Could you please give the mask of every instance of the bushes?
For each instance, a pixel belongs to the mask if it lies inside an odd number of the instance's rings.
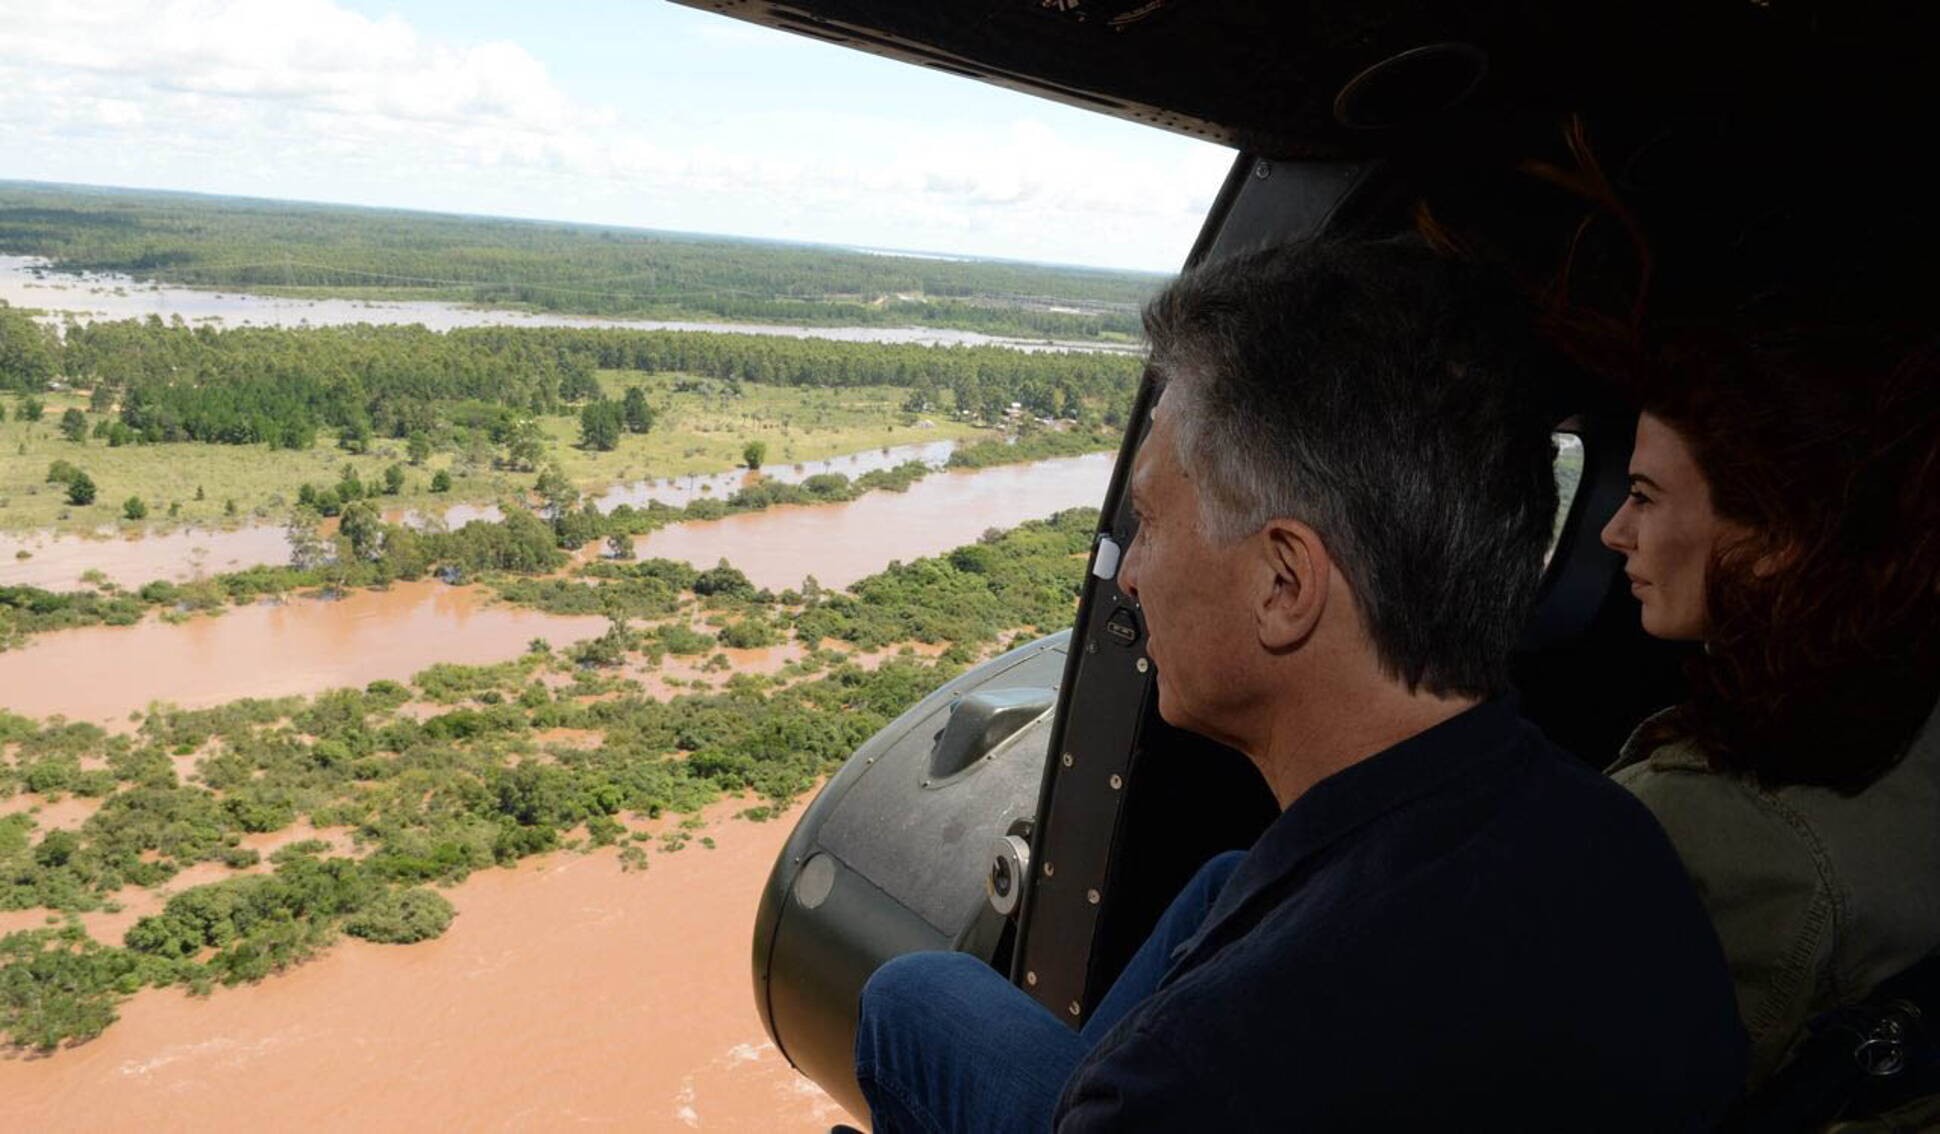
[[[715,567],[699,573],[690,586],[694,593],[701,596],[746,599],[755,596],[755,588],[745,574],[730,565],[725,559],[721,559]]]
[[[69,503],[76,506],[87,506],[93,503],[97,494],[97,488],[94,482],[85,471],[76,470],[67,482],[67,491],[66,496]]]
[[[446,930],[455,914],[453,906],[444,896],[422,887],[383,891],[373,901],[344,920],[344,931],[352,936],[379,943],[406,944],[438,937]]]
[[[818,654],[776,679],[736,674],[722,690],[656,700],[628,694],[619,679],[591,672],[552,693],[540,679],[564,668],[549,651],[490,666],[433,665],[406,684],[385,680],[308,699],[250,700],[205,710],[155,709],[132,737],[111,737],[91,725],[45,727],[0,712],[0,741],[18,745],[0,776],[62,790],[113,791],[78,831],[35,832],[29,818],[0,819],[0,908],[91,909],[123,885],[157,886],[189,863],[217,861],[241,870],[263,865],[242,843],[244,832],[287,829],[294,820],[356,827],[363,860],[335,857],[323,839],[293,843],[269,856],[274,873],[245,875],[184,891],[131,929],[121,950],[50,932],[0,943],[0,1029],[34,1044],[97,1032],[113,1019],[114,1001],[144,984],[255,980],[316,952],[341,933],[398,944],[438,935],[451,921],[450,903],[424,886],[553,849],[581,824],[594,846],[626,841],[624,814],[696,810],[724,790],[752,790],[775,806],[795,797],[976,654],[961,646],[940,662],[894,656],[871,671]],[[1081,510],[1022,527],[945,556],[892,567],[793,616],[801,634],[887,644],[924,632],[980,644],[1031,620],[1050,627],[1067,623],[1096,514]],[[668,560],[590,564],[569,587],[680,604],[680,584],[708,583],[718,597],[748,594],[746,580],[724,564],[704,573]],[[576,656],[589,660],[634,649],[702,654],[718,644],[679,617],[642,633],[617,623]],[[792,616],[760,607],[740,610],[719,637],[735,645],[777,641]],[[536,746],[531,730],[558,727],[596,730],[600,747]],[[454,705],[424,722],[396,712],[411,698]],[[198,786],[178,783],[170,758],[198,754]],[[620,694],[585,705],[571,698],[587,691]]]

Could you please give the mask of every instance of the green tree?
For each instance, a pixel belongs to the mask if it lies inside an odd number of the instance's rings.
[[[364,498],[365,489],[354,466],[346,463],[342,469],[336,492],[343,502],[347,503]]]
[[[764,441],[750,441],[744,448],[743,453],[744,464],[751,470],[756,470],[760,469],[765,459],[767,448]]]
[[[326,559],[327,546],[320,532],[321,517],[316,510],[300,504],[292,513],[286,528],[286,537],[291,549],[290,564],[300,570],[314,570]]]
[[[339,436],[339,447],[347,452],[361,454],[368,451],[371,438],[371,427],[369,421],[360,419],[342,427]]]
[[[71,442],[84,443],[87,435],[88,423],[85,414],[77,408],[70,407],[64,411],[60,419],[59,428],[63,436]]]
[[[88,474],[77,469],[68,483],[67,499],[71,505],[84,506],[92,504],[96,497],[97,487]]]
[[[381,550],[384,525],[376,506],[367,501],[360,500],[345,505],[339,523],[339,534],[348,544],[351,556],[358,560],[375,559]]]
[[[405,471],[401,464],[392,464],[385,469],[384,476],[384,495],[398,495],[403,489],[405,482]]]
[[[124,517],[131,521],[138,521],[144,519],[147,515],[148,510],[144,501],[138,496],[131,496],[124,503]]]
[[[596,401],[588,404],[582,409],[580,417],[581,430],[580,445],[585,448],[607,451],[617,448],[622,430],[622,408],[608,401]]]
[[[632,537],[625,532],[614,532],[608,536],[607,543],[609,558],[626,560],[635,558],[635,551]]]
[[[42,326],[26,314],[0,300],[0,387],[26,391],[43,390],[56,371],[57,342],[51,329]]]
[[[434,493],[446,493],[452,488],[452,479],[448,470],[438,469],[432,476],[430,484],[430,491]]]
[[[17,415],[21,420],[31,422],[40,422],[44,414],[44,403],[38,398],[29,396],[19,402],[17,409]]]
[[[513,429],[508,442],[507,461],[513,469],[528,470],[535,469],[545,453],[545,431],[536,419],[527,418],[519,421]]]
[[[577,502],[578,494],[572,483],[556,465],[549,465],[540,475],[535,484],[535,490],[545,504],[549,518],[553,521],[556,527]]]
[[[65,484],[70,483],[80,471],[75,465],[63,459],[56,459],[50,464],[44,483],[58,483]]]
[[[623,418],[626,429],[634,433],[647,433],[654,423],[654,414],[647,402],[644,391],[639,387],[631,387],[626,390],[623,400]]]
[[[421,465],[431,454],[432,448],[429,436],[422,430],[414,430],[409,435],[406,448],[407,458],[412,465]]]

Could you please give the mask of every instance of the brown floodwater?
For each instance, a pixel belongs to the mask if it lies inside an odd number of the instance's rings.
[[[566,1127],[685,1131],[821,1131],[853,1118],[785,1064],[765,1035],[753,1005],[748,966],[749,936],[762,880],[801,809],[766,825],[725,819],[742,801],[710,809],[713,851],[694,844],[676,854],[654,854],[645,872],[621,873],[612,852],[549,855],[512,870],[485,870],[448,893],[459,914],[444,937],[405,947],[344,941],[313,962],[258,984],[195,999],[174,990],[145,991],[122,1006],[122,1019],[94,1041],[44,1057],[0,1059],[0,1130],[548,1130]]]
[[[185,528],[158,534],[120,533],[107,529],[86,535],[45,532],[0,534],[0,584],[67,590],[80,585],[83,572],[96,569],[113,582],[132,588],[154,580],[184,581],[200,574],[218,574],[260,565],[289,563],[290,550],[283,526],[257,524],[228,529]]]
[[[196,577],[289,562],[290,550],[283,524],[251,523],[229,528],[190,527],[151,534],[104,527],[89,533],[24,532],[0,534],[0,585],[20,585],[62,590],[81,586],[84,572],[97,571],[114,583],[133,589],[153,580],[185,581]],[[840,473],[851,478],[914,460],[934,467],[944,464],[954,449],[954,441],[944,440],[888,447],[768,468],[757,474],[741,468],[708,475],[641,479],[612,484],[589,498],[604,513],[624,504],[643,509],[652,501],[680,508],[702,498],[726,499],[743,486],[764,479],[797,484],[818,473]],[[497,521],[503,513],[493,504],[460,503],[435,513],[399,509],[384,513],[387,521],[422,526],[435,521],[453,529],[473,520]]]
[[[561,617],[490,602],[480,589],[422,582],[394,584],[387,592],[357,591],[335,601],[307,598],[239,608],[173,625],[155,616],[133,627],[94,627],[40,634],[21,648],[0,654],[0,709],[116,725],[154,699],[197,708],[240,698],[305,693],[384,678],[403,679],[437,661],[483,663],[513,657],[535,636],[563,645],[604,631],[601,617]],[[782,507],[710,521],[675,525],[635,541],[641,554],[681,559],[706,567],[725,557],[763,587],[796,587],[811,573],[825,586],[842,588],[896,559],[913,559],[974,541],[986,529],[1101,500],[1113,458],[1103,453],[1020,465],[933,474],[903,493],[875,492],[845,504]]]
[[[667,557],[706,567],[725,557],[757,585],[778,590],[798,586],[810,573],[825,587],[842,588],[898,559],[906,561],[973,542],[988,528],[1005,528],[1070,507],[1098,505],[1103,499],[1115,455],[1098,453],[1019,465],[941,472],[917,482],[904,493],[874,492],[842,505],[790,505],[713,520],[676,524],[635,540],[636,553],[644,557]]]
[[[566,326],[752,334],[845,341],[935,345],[997,345],[1028,352],[1055,351],[1130,353],[1137,347],[1123,342],[1091,343],[1012,338],[949,328],[868,326],[858,327],[625,319],[475,307],[445,301],[320,299],[268,296],[145,283],[117,273],[64,273],[45,270],[49,261],[41,257],[0,255],[0,298],[16,306],[43,310],[42,323],[58,328],[68,319],[85,322],[155,317],[210,324],[296,327],[359,324],[417,324],[438,331],[480,326]]]
[[[133,627],[91,627],[37,635],[21,648],[0,654],[0,708],[35,717],[58,715],[113,726],[154,700],[201,708],[245,697],[270,697],[364,684],[380,678],[403,680],[435,662],[486,663],[518,655],[535,636],[562,645],[603,632],[608,621],[598,616],[558,616],[491,602],[483,589],[422,581],[396,584],[384,591],[355,591],[338,600],[295,598],[283,603],[231,608],[216,617],[194,617],[175,625],[154,616]]]

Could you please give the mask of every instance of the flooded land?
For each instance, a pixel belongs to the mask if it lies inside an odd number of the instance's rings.
[[[0,1025],[20,1042],[0,1051],[0,1130],[557,1129],[820,1131],[854,1119],[787,1064],[763,1032],[751,995],[749,940],[762,882],[814,785],[864,738],[941,681],[1012,643],[1064,626],[1096,517],[1113,466],[1106,445],[1138,372],[1117,344],[1029,342],[966,330],[688,323],[490,310],[452,302],[268,297],[52,272],[32,257],[0,256],[0,301],[32,310],[82,378],[7,391],[12,508],[0,551],[2,597],[0,735],[0,858],[14,875],[0,922],[11,976],[52,957],[28,1001],[0,996]],[[196,346],[104,324],[152,316],[210,328],[422,324],[445,344],[490,327],[702,331],[788,337],[779,363],[758,346],[708,362],[588,361],[598,343],[544,350],[540,377],[482,351],[453,370],[505,375],[503,390],[426,396],[400,381],[364,403],[397,428],[289,414],[245,441],[190,435],[184,423],[234,408],[181,400],[164,427],[127,410],[180,394],[170,373],[136,375],[142,350]],[[644,399],[660,417],[605,445],[590,439],[599,404]],[[439,540],[439,553],[392,571],[396,545]],[[856,352],[901,352],[886,370],[858,377]],[[923,573],[877,573],[959,549]],[[918,575],[954,580],[930,593],[895,581]],[[311,390],[328,404],[334,370]],[[1019,351],[1100,351],[1079,359]],[[1068,570],[1073,592],[1043,585]]]
[[[288,562],[290,551],[284,524],[263,522],[224,528],[188,527],[173,531],[148,533],[107,528],[87,535],[49,532],[0,533],[0,583],[62,589],[80,585],[84,573],[93,571],[126,588],[157,580],[185,581],[199,573],[210,574]],[[852,477],[914,461],[940,468],[956,447],[952,440],[880,448],[818,460],[773,466],[756,473],[743,468],[709,475],[649,478],[618,483],[592,495],[591,502],[603,512],[625,504],[642,509],[654,502],[678,508],[704,498],[723,499],[760,478],[795,485],[813,476],[833,472]],[[431,512],[415,510],[387,512],[387,521],[459,527],[472,520],[499,520],[503,514],[497,505],[462,503]]]
[[[1130,351],[1133,345],[1030,340],[948,328],[867,326],[853,327],[626,319],[475,307],[445,301],[290,298],[147,283],[113,273],[69,274],[47,270],[48,261],[40,257],[0,255],[0,299],[18,307],[40,309],[52,320],[91,321],[179,317],[188,323],[242,326],[326,326],[371,323],[419,324],[434,330],[489,326],[584,327],[743,333],[841,341],[930,345],[996,345],[1022,350]]]
[[[449,892],[458,916],[443,937],[406,948],[351,942],[265,983],[192,998],[177,990],[150,990],[123,1006],[122,1020],[97,1040],[50,1057],[0,1059],[0,1123],[13,1130],[552,1130],[564,1127],[623,1130],[824,1131],[852,1118],[783,1061],[762,1030],[750,993],[748,948],[759,887],[799,810],[764,824],[728,820],[733,802],[710,811],[715,848],[692,846],[639,872],[621,873],[611,852],[551,855],[510,870],[484,872]]]
[[[0,653],[0,707],[35,717],[54,715],[111,726],[155,700],[202,708],[242,697],[270,697],[407,677],[436,662],[482,663],[516,656],[536,637],[561,646],[602,632],[605,617],[552,615],[493,602],[485,589],[419,581],[394,583],[384,590],[355,590],[339,598],[298,597],[224,609],[219,615],[170,622],[155,614],[133,627],[90,627],[39,634],[22,648]],[[757,585],[778,590],[798,586],[811,574],[825,587],[843,588],[894,560],[909,560],[973,542],[986,530],[1100,500],[1112,466],[1110,454],[934,474],[901,493],[875,492],[846,503],[780,507],[714,520],[673,525],[635,541],[639,555],[677,559],[708,568],[724,557]],[[124,563],[143,564],[164,578],[185,573],[192,564],[168,557],[194,551],[172,535],[156,550],[135,539],[94,546],[133,549]],[[278,531],[279,549],[265,550],[266,562],[287,560],[289,548]],[[15,582],[13,565],[0,565],[0,581]]]

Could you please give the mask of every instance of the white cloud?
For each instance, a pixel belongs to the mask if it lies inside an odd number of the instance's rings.
[[[0,177],[123,183],[939,250],[1163,268],[1178,262],[1230,156],[1209,146],[1156,167],[1123,148],[1093,143],[1027,112],[1006,123],[904,120],[889,106],[842,113],[781,108],[720,117],[676,106],[627,110],[572,97],[532,53],[513,42],[438,43],[395,15],[374,19],[325,0],[0,0]],[[722,21],[707,35],[726,52],[749,38],[743,26]]]

